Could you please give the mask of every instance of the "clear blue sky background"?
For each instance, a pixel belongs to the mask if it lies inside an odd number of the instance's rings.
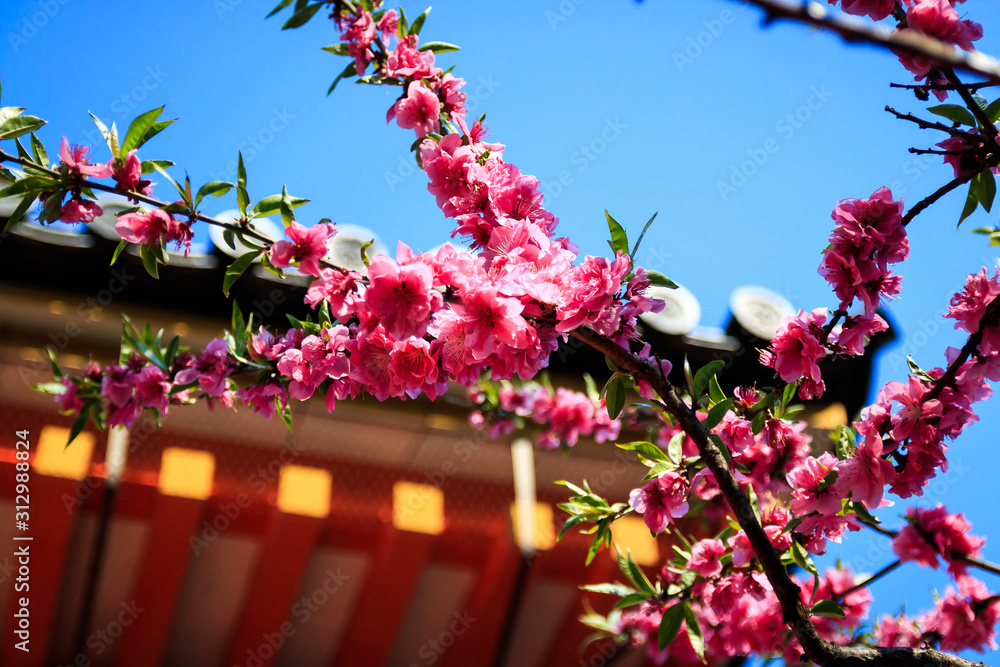
[[[907,154],[908,146],[927,147],[943,138],[890,118],[884,105],[915,112],[929,106],[887,84],[910,79],[893,55],[867,47],[847,47],[831,36],[789,23],[762,29],[759,12],[733,2],[649,2],[578,0],[492,3],[440,0],[426,23],[422,37],[458,43],[463,51],[439,56],[438,62],[468,81],[469,106],[487,114],[493,140],[508,144],[507,159],[544,182],[548,207],[561,218],[560,230],[588,254],[606,253],[604,207],[635,233],[655,210],[661,212],[637,259],[689,287],[702,302],[702,325],[723,325],[732,288],[749,283],[769,287],[804,309],[835,304],[832,293],[815,271],[832,225],[830,212],[839,198],[865,196],[885,184],[912,204],[950,179],[951,168]],[[142,158],[170,158],[187,169],[193,180],[234,179],[237,149],[246,157],[252,198],[281,191],[312,199],[299,217],[308,224],[323,217],[373,228],[391,248],[399,238],[415,248],[430,249],[447,239],[450,230],[407,152],[413,136],[383,119],[399,90],[343,84],[328,98],[325,90],[346,61],[318,49],[339,40],[330,23],[320,19],[297,31],[279,31],[281,18],[263,19],[274,3],[245,0],[105,3],[7,0],[0,11],[0,70],[3,104],[22,106],[51,122],[39,134],[54,155],[62,135],[82,144],[95,135],[87,111],[124,128],[134,115],[160,104],[181,120],[144,148]],[[965,194],[952,194],[909,226],[912,255],[899,271],[905,276],[903,295],[888,307],[904,338],[879,359],[877,385],[905,374],[905,356],[912,353],[924,368],[942,364],[944,348],[962,341],[940,315],[968,272],[996,262],[996,251],[967,229],[997,222],[981,211],[955,231]],[[953,470],[933,483],[924,501],[964,512],[980,535],[993,535],[984,553],[1000,562],[1000,517],[996,515],[999,411],[989,402],[977,406],[981,419],[952,449]],[[896,611],[905,600],[911,613],[932,605],[930,586],[945,590],[947,576],[910,567],[874,586],[877,612]],[[857,570],[873,572],[892,560],[891,552],[870,534],[859,534],[838,554]],[[980,49],[1000,54],[1000,5],[972,1],[960,7],[987,30]],[[761,163],[742,182],[732,174],[755,154]],[[892,527],[906,502],[880,512]],[[212,200],[206,213],[232,208],[232,200]],[[993,591],[1000,589],[996,576],[981,575]],[[720,181],[738,185],[734,192],[720,193]],[[425,6],[408,5],[412,17]]]

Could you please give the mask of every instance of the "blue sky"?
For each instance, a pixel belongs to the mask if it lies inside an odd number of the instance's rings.
[[[702,303],[702,325],[723,325],[730,291],[742,284],[761,284],[806,309],[835,304],[832,293],[815,271],[832,225],[829,214],[840,197],[863,197],[886,184],[911,205],[949,180],[950,167],[906,153],[909,146],[927,147],[943,138],[890,118],[883,106],[917,112],[929,106],[887,84],[910,79],[893,55],[868,47],[847,47],[832,36],[790,23],[762,29],[759,11],[721,0],[685,3],[578,0],[494,3],[439,1],[424,28],[422,37],[457,43],[463,51],[440,55],[438,62],[466,79],[470,108],[486,114],[492,140],[507,144],[506,158],[542,181],[548,207],[561,218],[560,229],[589,254],[606,253],[605,207],[634,234],[655,210],[660,212],[636,259],[690,288]],[[325,90],[346,62],[318,48],[340,40],[323,19],[296,31],[280,32],[280,19],[263,20],[272,5],[251,0],[86,3],[78,0],[6,1],[0,11],[0,70],[3,104],[22,106],[51,122],[39,133],[53,154],[62,135],[77,143],[94,142],[88,110],[123,129],[136,114],[161,104],[180,121],[147,145],[140,157],[173,159],[198,182],[235,179],[236,150],[243,150],[253,199],[288,189],[313,201],[298,216],[307,224],[324,217],[372,228],[392,248],[397,239],[424,250],[446,241],[450,232],[408,150],[412,135],[383,120],[398,90],[343,84],[328,98]],[[997,222],[982,210],[955,231],[965,194],[951,194],[909,226],[912,255],[899,271],[905,276],[902,296],[888,306],[904,338],[879,359],[878,384],[904,375],[906,353],[926,368],[942,364],[944,348],[962,340],[940,316],[967,274],[996,261],[996,251],[967,230]],[[970,518],[977,534],[997,536],[986,545],[986,557],[1000,562],[1000,520],[993,477],[1000,460],[993,436],[1000,427],[1000,411],[989,401],[977,407],[982,421],[953,445],[953,470],[932,485],[924,504],[943,502]],[[912,567],[874,587],[879,611],[930,606],[930,585],[943,591],[947,577]],[[892,559],[873,536],[859,535],[839,555],[860,570],[875,571]],[[1000,54],[1000,5],[971,1],[960,8],[986,27],[980,49]],[[233,207],[224,197],[205,207],[209,214]],[[996,576],[982,575],[992,590],[1000,589]],[[906,503],[880,512],[890,520]],[[407,5],[411,17],[425,6]]]

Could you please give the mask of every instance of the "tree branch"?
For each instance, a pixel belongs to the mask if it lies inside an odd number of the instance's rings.
[[[714,475],[722,493],[747,537],[781,605],[784,622],[791,628],[809,659],[822,667],[872,667],[888,665],[899,667],[985,667],[984,663],[977,663],[931,649],[846,647],[823,640],[812,623],[800,595],[800,588],[789,576],[780,558],[760,524],[749,500],[734,477],[724,456],[692,409],[680,398],[675,389],[657,366],[647,360],[639,359],[628,350],[587,328],[578,328],[569,334],[608,356],[622,370],[651,385],[662,398],[664,406],[677,420],[679,425],[695,442],[702,458]]]
[[[793,20],[805,23],[837,33],[848,43],[869,43],[928,60],[943,68],[955,68],[986,79],[991,83],[1000,82],[1000,63],[995,59],[977,52],[966,52],[915,31],[893,31],[881,25],[873,25],[868,21],[832,12],[816,1],[790,3],[780,0],[741,0],[742,2],[762,8],[766,14],[765,23],[771,23],[781,19]]]

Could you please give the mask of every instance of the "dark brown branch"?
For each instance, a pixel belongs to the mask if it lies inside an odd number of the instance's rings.
[[[891,49],[894,53],[906,53],[932,62],[942,68],[955,68],[986,79],[990,82],[1000,82],[1000,64],[995,59],[977,52],[964,52],[950,45],[914,31],[894,32],[883,26],[853,17],[833,13],[823,5],[816,2],[785,2],[781,0],[741,0],[742,2],[762,8],[766,13],[766,22],[770,23],[780,19],[794,20],[825,29],[840,35],[847,43],[868,43]]]
[[[730,470],[726,459],[694,412],[681,399],[674,388],[658,367],[649,361],[640,359],[619,345],[589,329],[580,328],[569,334],[608,356],[621,370],[651,385],[661,397],[665,407],[677,420],[679,425],[697,444],[701,457],[714,475],[722,493],[747,537],[782,608],[783,620],[796,636],[808,658],[822,667],[873,667],[887,665],[902,667],[973,667],[984,663],[977,663],[931,649],[845,647],[823,640],[819,635],[800,596],[800,589],[790,577],[758,520],[749,500]]]
[[[952,180],[915,205],[903,216],[902,221],[903,226],[908,225],[917,215],[925,210],[931,205],[953,190],[970,181],[976,176],[975,172]]]
[[[944,68],[942,71],[951,84],[956,87],[956,90],[962,98],[967,107],[979,123],[981,127],[982,134],[991,140],[995,141],[998,135],[998,131],[995,125],[985,111],[973,97],[971,92],[965,87],[951,68]]]

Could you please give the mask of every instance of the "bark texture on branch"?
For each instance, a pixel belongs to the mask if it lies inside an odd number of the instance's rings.
[[[790,577],[760,523],[747,496],[740,487],[724,456],[693,410],[682,400],[673,386],[654,363],[640,358],[590,329],[582,328],[571,331],[571,335],[606,355],[624,372],[651,385],[660,396],[666,409],[677,419],[678,424],[697,445],[700,455],[713,474],[736,519],[744,531],[781,605],[783,620],[792,630],[810,660],[823,667],[986,667],[985,663],[978,663],[932,649],[845,647],[823,640],[809,619],[809,613],[801,599],[800,589]]]

